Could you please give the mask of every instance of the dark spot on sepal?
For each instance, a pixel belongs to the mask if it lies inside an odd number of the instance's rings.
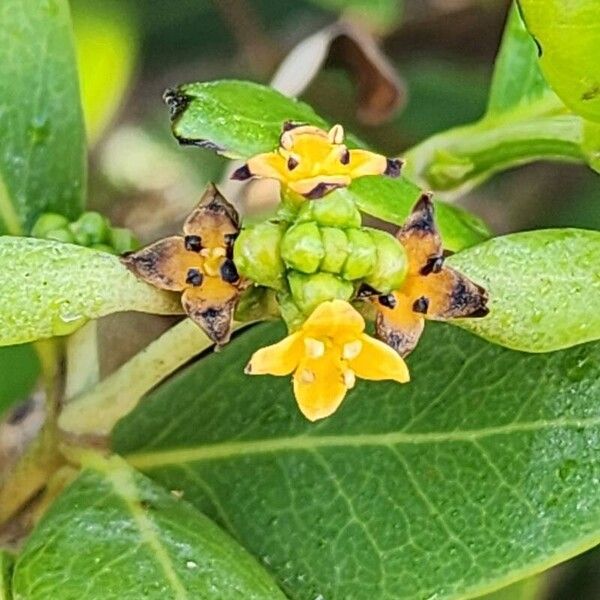
[[[197,235],[187,235],[184,239],[184,244],[187,251],[198,253],[202,250],[202,246],[201,237]]]
[[[233,261],[229,258],[221,263],[220,271],[221,279],[226,282],[232,284],[239,280],[239,275],[236,267]]]
[[[438,274],[442,270],[444,262],[444,256],[436,256],[428,259],[426,263],[420,270],[420,275],[426,276],[432,273]]]
[[[334,184],[323,182],[321,182],[311,190],[308,193],[304,194],[304,197],[310,200],[316,200],[322,198],[327,194],[332,191],[341,187],[343,187],[338,184]]]
[[[203,275],[198,269],[192,268],[188,269],[186,277],[186,283],[187,283],[195,287],[201,286],[203,281]]]
[[[360,300],[368,299],[374,296],[380,296],[381,294],[380,292],[371,286],[365,283],[362,283],[359,288],[356,295],[357,299],[362,299]]]
[[[348,165],[350,161],[350,153],[347,149],[341,154],[340,159],[340,163],[344,165]]]
[[[188,106],[191,100],[190,98],[177,89],[169,88],[163,92],[163,99],[169,109],[171,120],[174,121]]]
[[[291,171],[295,169],[298,165],[299,163],[297,160],[290,156],[288,159],[287,163],[287,167],[289,171]]]
[[[429,299],[423,296],[414,301],[412,307],[413,311],[422,314],[427,314],[429,307]]]
[[[386,161],[386,168],[383,174],[393,178],[394,178],[399,176],[404,162],[400,159],[395,158],[393,159],[388,158]]]
[[[397,302],[395,296],[392,294],[386,294],[382,295],[379,295],[378,300],[379,304],[387,308],[392,309],[396,308]]]
[[[247,164],[244,164],[233,172],[230,178],[233,180],[243,181],[251,178],[252,174]]]

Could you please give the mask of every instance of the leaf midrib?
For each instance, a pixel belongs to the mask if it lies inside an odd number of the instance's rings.
[[[127,461],[138,469],[147,470],[167,465],[192,463],[230,458],[252,454],[266,454],[287,451],[313,451],[321,448],[362,447],[368,446],[391,447],[403,444],[420,444],[466,442],[471,442],[491,436],[540,431],[557,428],[584,428],[600,426],[600,416],[585,418],[561,418],[509,424],[486,428],[460,431],[411,433],[403,431],[369,434],[316,436],[303,435],[270,439],[225,442],[170,450],[159,450],[133,453],[126,456]]]

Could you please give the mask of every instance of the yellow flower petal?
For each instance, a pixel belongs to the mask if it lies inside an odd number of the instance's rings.
[[[340,344],[358,337],[363,332],[365,325],[364,319],[352,305],[345,301],[341,300],[332,300],[324,302],[317,307],[305,322],[302,329],[305,335],[318,339],[330,337]]]
[[[334,354],[330,352],[321,358],[315,359],[306,358],[301,361],[294,375],[293,382],[294,392],[299,408],[306,418],[313,421],[327,417],[336,411],[346,395],[347,389],[344,380],[344,374],[340,361],[335,358]]]
[[[270,152],[257,155],[251,158],[247,162],[247,166],[252,176],[271,178],[281,181],[287,181],[289,174],[285,158],[277,152]]]
[[[351,178],[356,178],[371,175],[380,175],[386,172],[387,166],[387,158],[378,154],[364,150],[357,149],[349,150],[349,159],[348,166]]]
[[[348,361],[348,365],[355,373],[360,378],[370,380],[393,380],[402,383],[408,382],[410,379],[409,372],[405,362],[390,346],[363,333],[360,339],[363,345],[360,354],[352,360]]]
[[[324,174],[295,181],[287,179],[286,183],[290,189],[299,194],[311,199],[317,199],[323,197],[325,194],[334,189],[347,186],[351,183],[351,178],[347,175],[342,175]]]
[[[278,343],[262,348],[256,351],[251,358],[246,368],[246,373],[254,375],[269,374],[277,376],[287,375],[293,372],[298,365],[303,355],[303,343],[302,336],[299,331],[288,336]]]

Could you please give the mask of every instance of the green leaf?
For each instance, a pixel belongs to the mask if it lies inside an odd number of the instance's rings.
[[[495,346],[450,325],[430,323],[418,348],[408,359],[413,382],[407,384],[358,382],[335,415],[314,425],[304,420],[294,404],[289,377],[245,377],[242,368],[254,350],[282,338],[285,329],[279,324],[258,325],[221,351],[196,363],[147,396],[137,409],[118,424],[113,436],[113,448],[168,489],[183,489],[185,498],[220,523],[269,567],[291,599],[322,598],[329,600],[397,600],[466,598],[485,593],[545,569],[600,542],[600,497],[597,492],[600,464],[597,451],[600,432],[600,344],[582,346],[551,354],[522,354]]]
[[[161,291],[140,281],[113,255],[69,244],[30,238],[17,238],[5,236],[0,239],[0,346],[14,344],[71,333],[88,319],[103,316],[110,313],[130,310],[163,314],[181,313],[181,306],[176,295]]]
[[[13,556],[4,550],[0,550],[0,600],[12,600],[11,583],[11,577],[14,560]]]
[[[31,345],[23,344],[18,346],[0,347],[0,418],[16,402],[26,399],[35,386],[40,370],[39,358]]]
[[[77,216],[84,206],[86,164],[84,128],[79,98],[79,91],[68,4],[67,0],[3,0],[0,9],[0,46],[3,56],[0,66],[0,137],[2,144],[0,155],[0,233],[20,234],[28,231],[39,214],[48,211],[61,213],[71,218]]]
[[[496,173],[517,166],[540,160],[584,162],[600,173],[600,127],[571,113],[559,98],[546,85],[540,75],[535,44],[527,34],[518,10],[513,8],[510,13],[500,51],[497,57],[487,114],[477,122],[434,135],[405,153],[406,165],[404,175],[423,188],[438,191],[463,193],[478,185]]]
[[[421,194],[421,190],[404,178],[393,179],[377,176],[359,178],[353,182],[349,188],[338,190],[331,193],[352,197],[359,209],[368,214],[393,224],[402,225],[410,213],[415,203]],[[456,251],[477,244],[487,239],[492,235],[481,219],[456,206],[436,200],[436,221],[442,235],[445,249]]]
[[[284,597],[260,566],[230,538],[209,520],[186,503],[163,490],[129,468],[118,457],[106,461],[96,458],[94,467],[86,470],[56,501],[32,534],[16,561],[13,582],[14,596],[31,600],[80,600],[107,600],[131,598],[160,599],[218,598],[225,600],[276,600]]]
[[[600,122],[600,12],[597,0],[571,0],[567,3],[563,0],[520,0],[520,5],[528,28],[539,46],[539,61],[542,71],[554,90],[568,107],[580,115],[593,121]]]
[[[326,127],[326,122],[322,119],[306,104],[283,95],[274,89],[246,81],[224,80],[204,83],[195,83],[183,85],[175,90],[178,101],[175,110],[172,126],[173,134],[181,143],[211,148],[231,158],[247,158],[255,154],[270,151],[278,146],[283,123],[288,120],[303,122],[322,127]]]
[[[537,56],[537,48],[525,26],[521,17],[517,6],[513,4],[510,10],[498,55],[496,59],[488,104],[488,113],[501,113],[523,104],[527,105],[539,99],[543,96],[552,93],[539,68]]]
[[[574,229],[551,229],[512,234],[494,239],[450,257],[448,264],[467,274],[487,289],[490,297],[490,315],[482,319],[465,319],[457,322],[461,326],[491,341],[514,349],[532,352],[548,352],[600,338],[600,274],[597,269],[600,264],[600,232]]]

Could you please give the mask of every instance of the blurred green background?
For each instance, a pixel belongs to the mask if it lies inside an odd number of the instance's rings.
[[[403,84],[403,107],[375,126],[357,117],[359,101],[354,77],[340,67],[339,56],[331,55],[301,95],[323,116],[342,123],[378,150],[395,155],[433,134],[480,118],[485,108],[492,69],[508,7],[506,0],[193,0],[72,0],[82,91],[90,151],[89,209],[105,211],[115,224],[132,228],[144,242],[172,230],[196,201],[206,181],[221,179],[225,161],[206,150],[178,147],[170,135],[168,115],[160,96],[165,88],[181,82],[237,77],[268,83],[283,59],[296,44],[341,18],[352,23],[378,44]],[[600,178],[584,166],[541,163],[503,173],[458,201],[484,218],[496,233],[544,227],[600,228]],[[600,599],[600,553],[593,551],[551,571],[534,591],[512,590],[502,598],[543,598],[561,600]],[[35,386],[39,366],[30,346],[0,349],[0,413],[15,421],[8,408],[28,398]]]

